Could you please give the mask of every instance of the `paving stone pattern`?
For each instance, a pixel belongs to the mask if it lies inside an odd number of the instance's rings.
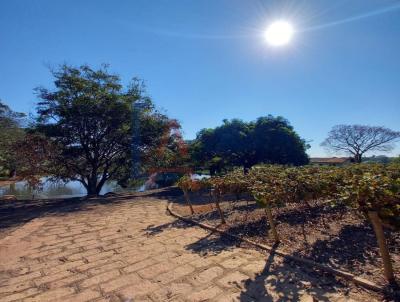
[[[313,301],[313,297],[318,297],[325,301],[354,301],[337,293],[334,289],[325,291],[313,288],[309,283],[300,281],[297,273],[284,267],[281,259],[268,257],[254,250],[241,248],[224,243],[218,236],[197,227],[180,222],[166,213],[166,201],[149,197],[136,198],[108,204],[92,204],[77,211],[37,218],[21,227],[0,241],[2,261],[0,268],[0,302],[15,301],[157,301]]]

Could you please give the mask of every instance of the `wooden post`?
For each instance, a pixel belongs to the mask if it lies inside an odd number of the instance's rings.
[[[275,243],[279,243],[280,241],[279,236],[276,229],[272,213],[270,208],[268,204],[267,203],[265,209],[268,220],[270,225],[271,231],[275,241]]]
[[[386,278],[389,283],[395,283],[395,278],[389,252],[387,245],[386,240],[383,229],[382,223],[376,211],[369,211],[368,213],[368,217],[370,218],[377,240],[379,248],[380,254],[382,258],[384,266],[384,274]]]
[[[194,210],[191,202],[189,196],[188,192],[185,188],[185,190],[183,190],[185,199],[189,206],[191,213],[192,216],[194,214]]]
[[[222,210],[221,210],[219,202],[220,202],[220,195],[214,191],[215,201],[216,206],[220,216],[221,220],[222,225],[223,224],[226,224]]]

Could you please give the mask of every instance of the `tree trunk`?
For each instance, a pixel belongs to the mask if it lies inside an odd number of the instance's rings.
[[[16,176],[16,169],[11,169],[9,172],[9,178],[15,178]]]
[[[252,166],[251,164],[245,163],[244,162],[243,170],[243,174],[246,175],[248,174]]]
[[[89,185],[87,191],[87,195],[90,196],[95,196],[99,195],[97,193],[96,186],[94,185]]]
[[[362,154],[356,153],[358,154],[355,154],[354,158],[356,163],[361,163],[362,161]]]
[[[92,179],[94,178],[89,178],[88,180],[87,191],[87,195],[90,196],[94,196],[98,195],[97,190],[97,179],[95,180]]]
[[[221,223],[223,224],[226,224],[226,222],[222,211],[220,207],[220,196],[219,194],[215,194],[215,201],[216,207],[219,213],[221,219]]]
[[[104,174],[101,179],[97,185],[96,188],[96,194],[98,195],[100,194],[101,190],[105,183],[107,179],[107,178]]]
[[[214,176],[216,171],[215,172],[215,168],[214,167],[210,167],[209,169],[211,177],[212,176]]]
[[[370,218],[377,240],[381,256],[383,261],[384,267],[384,274],[386,278],[389,283],[395,283],[395,278],[389,252],[386,241],[382,225],[382,223],[376,211],[369,211],[368,213],[368,217]]]
[[[280,241],[275,225],[272,213],[270,207],[267,205],[265,209],[266,213],[270,226],[272,235],[273,235],[275,242],[275,243],[279,243]]]
[[[189,195],[187,190],[183,190],[185,199],[189,206],[191,213],[192,216],[194,214],[194,210],[192,204],[190,200]]]
[[[235,198],[237,203],[240,199],[241,197],[241,194],[239,193],[235,193]]]

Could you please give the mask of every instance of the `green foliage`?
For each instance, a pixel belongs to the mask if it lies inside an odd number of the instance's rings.
[[[313,200],[328,200],[333,205],[344,203],[357,209],[364,214],[370,211],[377,211],[382,220],[396,228],[400,228],[400,165],[395,163],[390,165],[376,164],[361,164],[344,167],[319,167],[311,166],[291,167],[279,165],[265,165],[253,167],[248,175],[244,175],[241,171],[237,170],[220,177],[212,177],[210,181],[220,195],[241,192],[250,191],[260,206],[265,207],[281,207],[288,203],[301,203]]]
[[[400,154],[399,156],[393,159],[392,158],[392,163],[395,164],[400,164]]]
[[[258,163],[290,164],[297,165],[301,165],[308,162],[308,158],[305,152],[307,145],[298,135],[288,121],[281,117],[266,116],[259,118],[255,121],[247,123],[237,119],[229,120],[224,120],[223,124],[213,129],[204,129],[199,132],[196,139],[191,143],[191,154],[192,158],[196,164],[205,166],[210,169],[210,174],[220,173],[223,169],[236,166],[242,166],[246,170]]]
[[[179,179],[176,184],[182,191],[191,192],[198,192],[198,191],[210,189],[212,185],[208,179],[206,178],[200,180],[196,179],[192,179],[190,175],[186,174]]]
[[[285,204],[288,200],[289,194],[288,196],[289,189],[288,191],[289,186],[286,185],[285,167],[277,165],[267,165],[265,166],[255,167],[250,171],[249,175],[250,185],[250,189],[254,197],[259,205],[263,207],[269,206],[267,207],[281,206]]]
[[[243,170],[240,169],[236,169],[224,175],[224,180],[226,183],[228,192],[235,195],[237,200],[239,199],[242,194],[247,193],[248,193],[250,189],[249,185],[248,180],[243,177]]]
[[[357,208],[365,214],[369,211],[376,211],[384,222],[400,229],[400,164],[392,164],[388,166],[381,164],[371,164],[369,165],[362,165],[352,166],[346,169],[344,175],[344,184],[341,189],[341,197],[350,205]]]
[[[25,115],[26,114],[15,112],[12,110],[5,104],[0,100],[0,167],[0,175],[4,176],[11,177],[16,173],[17,167],[17,158],[15,152],[14,144],[24,137],[24,130],[22,129],[22,125]]]
[[[55,89],[51,90],[41,87],[36,89],[40,100],[37,110],[38,116],[34,131],[41,133],[46,136],[53,146],[53,153],[51,157],[51,164],[47,172],[56,179],[80,181],[87,190],[88,194],[98,194],[105,182],[109,179],[116,179],[122,184],[126,184],[130,177],[132,163],[131,156],[133,124],[132,119],[132,104],[139,102],[146,105],[142,113],[138,115],[140,122],[140,144],[139,148],[142,152],[142,158],[149,162],[156,157],[160,145],[169,146],[171,121],[164,115],[156,111],[150,99],[145,93],[142,81],[134,78],[126,88],[123,87],[119,76],[108,72],[107,66],[103,66],[99,69],[95,70],[86,65],[77,68],[63,64],[58,70],[53,71]],[[175,129],[179,125],[174,123]],[[160,163],[164,160],[159,157]]]

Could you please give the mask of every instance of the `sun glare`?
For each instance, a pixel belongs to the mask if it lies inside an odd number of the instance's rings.
[[[288,44],[291,40],[294,33],[294,30],[292,25],[286,21],[281,20],[273,22],[269,25],[265,32],[265,37],[268,44],[272,46],[282,46]]]

